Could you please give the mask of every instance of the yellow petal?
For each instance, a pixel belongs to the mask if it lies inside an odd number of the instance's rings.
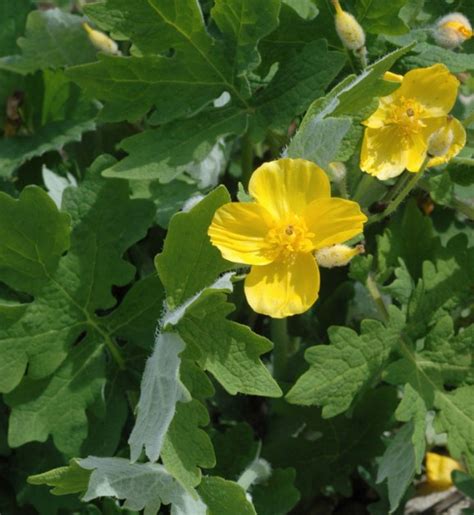
[[[454,138],[450,148],[447,153],[443,156],[435,157],[431,159],[428,163],[428,167],[438,166],[447,162],[457,155],[464,147],[466,143],[466,132],[464,127],[460,121],[455,118],[451,118],[450,122],[453,133]]]
[[[422,117],[435,117],[448,114],[454,105],[458,93],[459,81],[448,69],[444,64],[436,64],[430,67],[415,69],[408,72],[404,77],[401,87],[396,91],[396,95],[415,100],[424,106],[426,110]]]
[[[254,172],[249,183],[249,194],[276,219],[285,219],[291,214],[297,215],[301,214],[309,203],[316,199],[330,196],[330,185],[329,180],[325,172],[315,164],[307,160],[285,158],[265,163]]]
[[[309,309],[317,299],[320,285],[319,270],[314,257],[311,253],[299,253],[292,255],[294,259],[280,260],[265,266],[253,266],[245,281],[245,294],[249,304],[255,312],[268,315],[274,318],[282,318],[302,313]]]
[[[418,172],[420,169],[426,157],[427,153],[428,139],[421,133],[409,135],[410,141],[407,151],[407,156],[408,158],[406,167],[408,171],[413,172]]]
[[[400,175],[404,170],[408,162],[408,154],[406,149],[402,144],[397,127],[385,127],[378,129],[366,128],[364,135],[361,152],[360,167],[363,171],[375,176],[382,181]]]
[[[449,489],[453,484],[451,478],[452,471],[462,469],[461,465],[456,461],[449,457],[430,452],[426,453],[426,470],[427,482],[429,486],[436,490],[440,490]]]
[[[273,259],[265,253],[269,246],[265,239],[273,222],[267,211],[261,206],[255,203],[229,203],[220,207],[216,212],[208,231],[212,244],[219,248],[224,258],[230,261],[238,263],[261,265],[270,263]]]
[[[318,199],[310,204],[305,211],[304,216],[308,229],[314,234],[312,241],[315,249],[319,249],[344,242],[359,234],[363,231],[363,224],[367,221],[367,217],[362,213],[359,205],[355,202],[338,198]]]

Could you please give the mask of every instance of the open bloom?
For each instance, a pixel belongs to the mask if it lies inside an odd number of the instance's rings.
[[[316,250],[343,242],[361,233],[367,219],[356,202],[330,197],[330,183],[324,171],[307,160],[286,158],[262,164],[253,174],[249,184],[249,193],[256,202],[227,203],[217,210],[208,231],[212,243],[219,248],[224,258],[233,262],[252,265],[245,281],[245,295],[250,305],[256,312],[280,318],[304,312],[311,307],[318,297],[320,282],[318,265],[313,254]]]
[[[444,155],[436,156],[429,160],[428,166],[435,166],[445,163],[460,152],[466,141],[466,133],[461,123],[456,119],[448,115],[456,100],[459,82],[443,64],[437,64],[430,67],[412,70],[403,77],[392,73],[386,74],[385,80],[400,83],[400,87],[390,95],[380,98],[378,109],[363,123],[366,127],[363,140],[360,163],[362,170],[383,180],[400,175],[406,169],[411,172],[418,172],[427,157],[430,138],[435,132],[444,127],[449,131],[451,142]]]

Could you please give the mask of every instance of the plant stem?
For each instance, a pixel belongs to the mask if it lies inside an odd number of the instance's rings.
[[[398,180],[388,192],[386,196],[382,199],[382,203],[389,204],[395,198],[411,177],[411,174],[408,172],[406,172],[400,176]]]
[[[273,363],[274,377],[277,379],[283,379],[285,375],[288,357],[289,345],[289,339],[287,318],[283,318],[279,319],[271,319],[271,337],[274,344],[273,357]]]
[[[398,193],[383,212],[379,214],[371,216],[368,221],[366,225],[379,221],[390,215],[394,212],[407,196],[416,185],[421,178],[425,170],[430,157],[427,156],[420,169],[418,172],[412,174],[412,175],[403,187]]]
[[[372,273],[370,272],[366,281],[366,286],[381,316],[386,323],[389,319],[389,314],[386,307],[382,297]]]

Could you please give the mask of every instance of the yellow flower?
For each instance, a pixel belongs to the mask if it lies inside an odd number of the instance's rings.
[[[379,108],[363,123],[366,127],[363,140],[360,163],[362,170],[383,180],[398,176],[406,169],[411,172],[419,172],[428,152],[428,146],[431,135],[448,124],[452,133],[452,142],[446,154],[429,159],[428,166],[436,166],[447,162],[465,146],[466,134],[461,122],[447,115],[456,101],[459,82],[443,64],[437,64],[430,67],[412,70],[403,77],[392,73],[386,74],[385,79],[394,82],[400,82],[400,86],[394,93],[379,99]]]
[[[450,488],[453,484],[451,477],[451,473],[455,470],[462,470],[462,467],[460,463],[449,457],[430,452],[426,452],[426,466],[427,486],[432,490],[445,490]]]
[[[245,295],[250,305],[256,312],[280,318],[304,312],[311,307],[318,297],[320,283],[318,266],[313,254],[316,250],[345,241],[361,233],[367,219],[356,202],[330,197],[330,183],[324,171],[307,160],[286,158],[262,164],[252,175],[249,185],[249,192],[256,202],[228,203],[217,210],[208,231],[211,241],[221,252],[224,258],[233,262],[251,265],[251,269],[245,280]]]

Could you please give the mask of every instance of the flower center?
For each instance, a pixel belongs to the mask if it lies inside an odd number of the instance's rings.
[[[419,132],[425,125],[422,120],[423,108],[419,103],[412,99],[408,99],[402,96],[394,102],[389,105],[387,113],[386,123],[396,125],[400,130],[402,138]]]
[[[315,236],[307,228],[303,219],[295,215],[289,219],[276,224],[270,230],[267,235],[266,240],[268,247],[268,251],[274,259],[287,259],[297,253],[301,253],[311,252],[314,246],[311,240]]]

